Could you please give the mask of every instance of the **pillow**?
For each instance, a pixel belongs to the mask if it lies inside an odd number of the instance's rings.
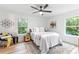
[[[31,28],[30,31],[33,32],[39,32],[39,28],[37,27],[33,27],[35,28]]]
[[[39,28],[38,27],[34,27],[33,30],[33,32],[39,32]]]
[[[7,32],[3,32],[2,35],[5,36],[9,34]]]
[[[35,27],[30,30],[33,32],[45,32],[44,27]]]
[[[40,27],[39,30],[39,32],[45,32],[45,31],[44,27]]]
[[[51,32],[57,32],[57,30],[55,29],[49,28],[48,31]]]

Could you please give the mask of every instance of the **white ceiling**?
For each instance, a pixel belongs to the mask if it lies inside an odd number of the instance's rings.
[[[4,9],[6,11],[10,11],[14,12],[27,14],[30,15],[38,15],[39,17],[39,14],[38,13],[34,14],[31,13],[37,10],[31,8],[30,6],[34,6],[36,5],[30,4],[1,4],[0,7],[0,11],[2,9],[3,10]],[[54,12],[50,13],[45,13],[45,15],[43,16],[48,17],[52,15],[53,17],[53,15],[57,15],[63,13],[71,11],[79,8],[79,4],[49,4],[49,8],[48,6],[46,10],[50,10]],[[37,7],[39,6],[39,5],[35,6]]]

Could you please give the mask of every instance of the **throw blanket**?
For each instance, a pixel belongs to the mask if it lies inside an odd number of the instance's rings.
[[[13,37],[8,37],[7,40],[8,44],[7,42],[7,46],[8,48],[11,44],[13,39],[11,38]]]
[[[7,46],[8,48],[11,44],[13,39],[11,35],[7,36],[2,36],[1,39],[6,39],[7,41]]]

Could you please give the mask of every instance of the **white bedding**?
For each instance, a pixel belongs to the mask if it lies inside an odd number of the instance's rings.
[[[62,43],[62,39],[61,41],[60,36],[58,33],[54,32],[32,32],[31,35],[32,39],[37,46],[39,46],[39,47],[41,51],[41,53],[47,53],[49,50],[49,48],[54,46],[60,43]]]

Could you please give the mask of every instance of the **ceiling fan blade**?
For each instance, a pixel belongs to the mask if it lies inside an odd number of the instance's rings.
[[[48,4],[45,4],[44,9],[48,7]]]
[[[40,10],[38,8],[31,6],[33,9]]]
[[[38,11],[34,11],[36,12],[32,12],[35,13],[40,12]]]
[[[52,11],[41,10],[43,11],[41,12],[47,12],[51,13]]]

